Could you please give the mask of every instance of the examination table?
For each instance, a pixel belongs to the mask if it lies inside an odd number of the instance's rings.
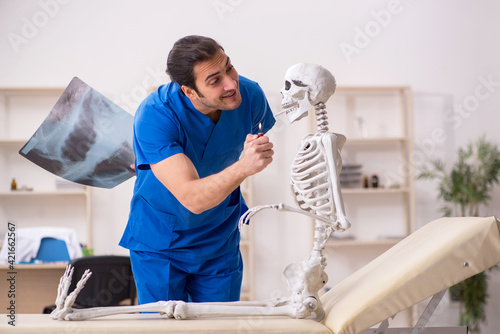
[[[112,316],[83,321],[58,321],[50,319],[48,315],[36,314],[16,314],[15,328],[8,324],[9,318],[3,314],[0,321],[0,333],[176,333],[299,333],[352,334],[366,332],[375,333],[376,329],[370,329],[401,311],[445,290],[449,287],[500,262],[500,244],[499,221],[494,217],[462,217],[458,218],[441,218],[427,224],[401,241],[377,258],[339,283],[321,297],[327,315],[321,323],[308,319],[292,319],[284,317],[253,316],[249,317],[211,317],[182,320],[167,319],[158,314],[132,314]],[[423,333],[458,333],[444,328],[427,330]],[[404,333],[400,329],[396,333]]]

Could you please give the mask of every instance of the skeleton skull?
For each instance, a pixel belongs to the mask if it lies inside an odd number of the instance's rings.
[[[304,117],[307,116],[309,109],[313,106],[319,103],[325,103],[335,91],[336,83],[334,76],[326,69],[319,65],[301,63],[293,66],[288,69],[285,75],[285,84],[281,91],[283,97],[282,102],[282,107],[288,118],[291,123]]]

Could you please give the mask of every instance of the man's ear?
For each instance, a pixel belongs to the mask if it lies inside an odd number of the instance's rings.
[[[194,89],[184,85],[183,86],[182,84],[181,89],[186,96],[191,100],[199,98],[198,97],[198,95]]]

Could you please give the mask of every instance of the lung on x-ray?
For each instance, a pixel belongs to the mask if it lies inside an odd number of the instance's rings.
[[[30,139],[21,149],[19,153],[34,163],[50,172],[67,180],[85,185],[106,188],[112,188],[130,178],[134,174],[129,165],[134,164],[134,155],[132,146],[133,134],[133,116],[76,77],[74,77],[44,121]]]

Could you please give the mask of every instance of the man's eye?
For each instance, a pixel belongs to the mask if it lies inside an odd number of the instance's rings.
[[[216,85],[219,81],[219,79],[214,79],[216,80],[212,80],[210,83],[210,85]]]
[[[229,72],[233,70],[234,68],[234,67],[232,64],[227,70],[227,72]]]

